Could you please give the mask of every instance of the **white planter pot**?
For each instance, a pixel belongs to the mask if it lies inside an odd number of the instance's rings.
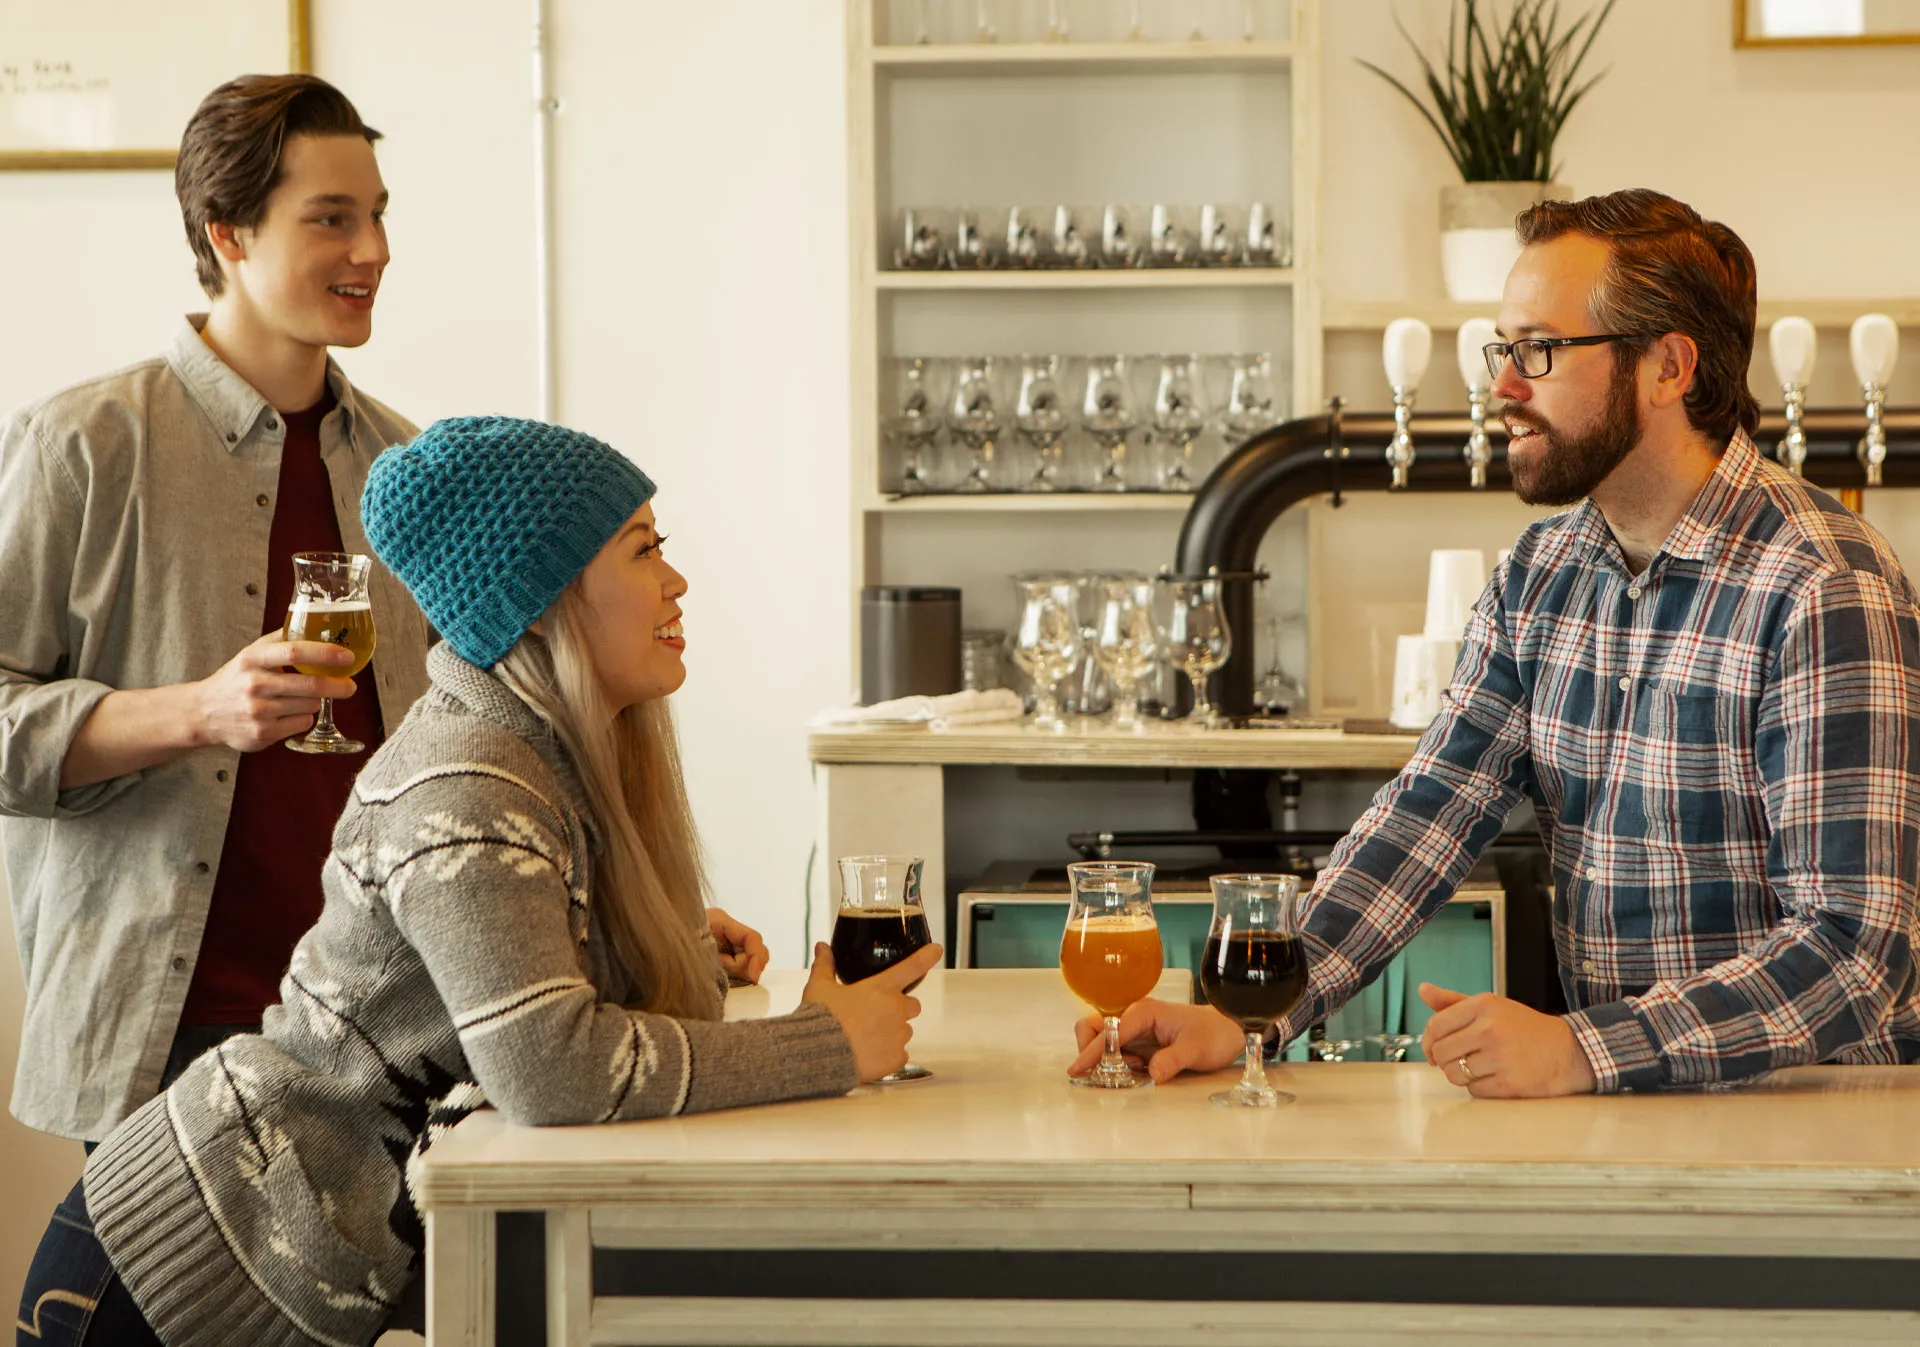
[[[1443,186],[1440,201],[1441,248],[1444,285],[1451,300],[1466,302],[1496,302],[1501,299],[1505,281],[1521,250],[1512,225],[1518,212],[1542,200],[1571,198],[1567,186],[1553,183],[1471,182]]]

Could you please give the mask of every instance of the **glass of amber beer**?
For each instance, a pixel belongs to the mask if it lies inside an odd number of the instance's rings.
[[[902,961],[932,941],[921,892],[923,860],[917,857],[858,856],[839,859],[843,894],[830,941],[838,981],[849,984],[869,978]],[[873,1082],[883,1084],[925,1079],[934,1073],[909,1061],[902,1068]],[[904,989],[911,993],[917,981]]]
[[[1102,1062],[1074,1083],[1093,1087],[1119,1089],[1151,1086],[1151,1078],[1130,1069],[1120,1052],[1118,1036],[1120,1016],[1130,1004],[1151,994],[1164,968],[1164,953],[1150,897],[1154,864],[1141,862],[1081,862],[1067,865],[1071,899],[1060,955],[1061,970],[1069,988],[1104,1018],[1105,1046]]]
[[[1232,1089],[1209,1096],[1214,1104],[1266,1108],[1293,1101],[1293,1096],[1269,1087],[1264,1074],[1262,1042],[1266,1029],[1293,1010],[1305,991],[1309,971],[1299,930],[1299,878],[1291,874],[1231,874],[1212,877],[1214,910],[1201,971],[1201,984],[1208,1003],[1239,1025],[1247,1041],[1243,1080]]]
[[[356,661],[349,667],[295,664],[297,671],[308,675],[352,678],[363,670],[374,653],[376,635],[368,588],[372,560],[364,555],[316,552],[294,554],[295,586],[283,632],[286,641],[321,642],[343,646],[353,653]],[[333,720],[331,700],[323,699],[315,724],[306,736],[285,741],[288,748],[298,752],[344,754],[363,752],[365,745],[340,733]]]

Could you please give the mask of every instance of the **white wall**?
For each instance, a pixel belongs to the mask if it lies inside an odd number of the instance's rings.
[[[802,725],[848,688],[846,450],[848,416],[843,22],[836,0],[705,0],[699,5],[552,0],[556,92],[565,104],[557,132],[561,416],[630,452],[662,486],[658,505],[676,563],[688,574],[689,686],[678,700],[695,806],[707,836],[720,901],[767,931],[782,965],[799,962],[802,884],[812,818]],[[395,260],[383,287],[374,342],[341,358],[358,384],[418,420],[469,412],[532,413],[530,5],[515,0],[317,0],[314,61],[382,132]],[[0,326],[0,409],[159,349],[179,314],[200,303],[167,173],[0,174],[0,276],[9,320]],[[78,1147],[38,1137],[7,1118],[0,1125],[7,1213],[0,1225],[0,1294],[12,1295],[51,1207],[78,1171]],[[7,961],[0,1015],[9,1082],[21,993]]]
[[[1920,212],[1920,47],[1733,49],[1727,5],[1717,0],[1620,0],[1588,59],[1590,73],[1607,72],[1572,116],[1560,141],[1561,178],[1580,195],[1645,185],[1674,195],[1738,231],[1756,254],[1762,296],[1825,297],[1920,294],[1920,249],[1913,245]],[[1438,187],[1454,173],[1436,137],[1403,98],[1352,58],[1365,57],[1411,83],[1419,68],[1394,26],[1395,10],[1429,53],[1443,45],[1447,4],[1384,0],[1336,0],[1325,5],[1325,200],[1322,205],[1327,293],[1350,300],[1440,296],[1436,231]],[[1575,16],[1587,6],[1567,2],[1561,9]]]

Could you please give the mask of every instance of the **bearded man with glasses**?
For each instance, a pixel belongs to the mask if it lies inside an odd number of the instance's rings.
[[[1532,801],[1555,872],[1554,935],[1568,1014],[1546,1015],[1509,999],[1424,986],[1426,1058],[1473,1095],[1518,1097],[1724,1084],[1792,1065],[1920,1063],[1920,902],[1920,617],[1915,592],[1888,544],[1869,524],[1757,451],[1758,405],[1746,386],[1755,330],[1755,266],[1734,232],[1658,192],[1636,190],[1528,208],[1516,220],[1523,251],[1506,284],[1497,342],[1485,348],[1510,435],[1507,466],[1521,500],[1573,507],[1528,527],[1477,603],[1445,704],[1402,773],[1380,791],[1323,871],[1306,908],[1309,992],[1277,1035],[1283,1044],[1352,997],[1437,913],[1523,797]],[[1122,1018],[1122,1038],[1158,1079],[1225,1066],[1241,1050],[1239,1027],[1211,1009],[1145,1001]],[[1100,1051],[1083,1024],[1079,1073]]]

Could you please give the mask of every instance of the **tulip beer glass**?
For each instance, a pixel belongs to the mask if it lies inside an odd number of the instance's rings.
[[[1150,1078],[1132,1072],[1119,1051],[1119,1017],[1130,1004],[1151,994],[1164,968],[1164,954],[1151,900],[1152,863],[1081,862],[1068,865],[1070,905],[1060,953],[1060,967],[1069,988],[1104,1018],[1105,1048],[1101,1063],[1075,1083],[1101,1088],[1134,1088],[1153,1084]]]
[[[343,646],[356,656],[351,667],[294,665],[299,672],[312,676],[352,678],[364,669],[375,651],[376,633],[368,590],[371,561],[367,556],[340,553],[311,552],[294,554],[295,588],[282,635],[287,641],[328,643]],[[364,752],[365,744],[342,735],[334,724],[331,699],[323,699],[315,724],[306,736],[286,741],[287,747],[297,752],[347,754]]]
[[[1307,965],[1299,929],[1299,878],[1293,875],[1232,874],[1212,877],[1214,910],[1201,971],[1201,985],[1208,1002],[1242,1028],[1247,1042],[1243,1080],[1232,1089],[1209,1096],[1215,1104],[1266,1108],[1293,1101],[1293,1096],[1270,1088],[1262,1066],[1262,1041],[1266,1030],[1293,1009],[1306,989]]]
[[[839,859],[843,895],[831,938],[834,966],[840,982],[851,984],[880,973],[932,942],[921,893],[922,859],[917,857],[856,856]],[[897,1071],[879,1079],[876,1083],[893,1083],[928,1078],[932,1072],[910,1062]]]

